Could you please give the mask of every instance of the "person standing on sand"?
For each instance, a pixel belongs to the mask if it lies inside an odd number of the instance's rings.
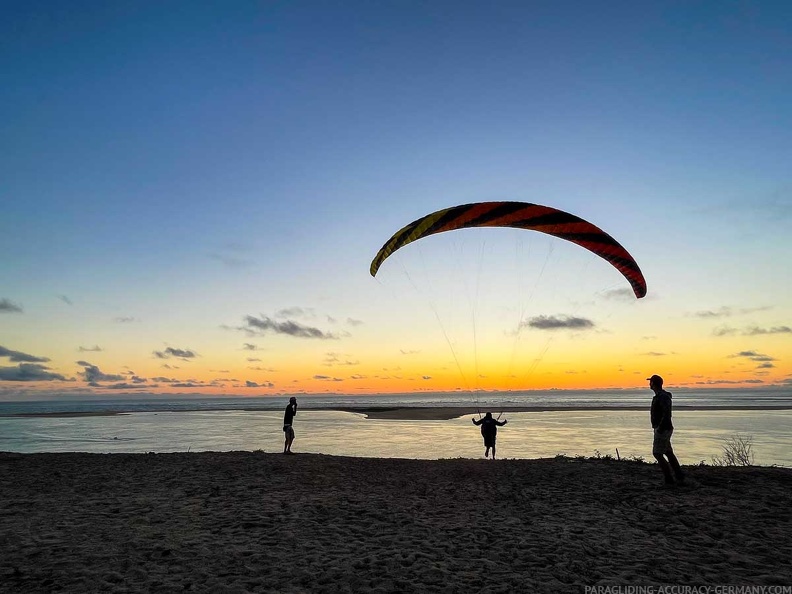
[[[488,457],[490,448],[492,449],[492,459],[494,460],[496,456],[496,445],[497,428],[506,424],[507,420],[501,422],[493,418],[491,412],[487,412],[484,418],[477,421],[474,417],[472,420],[474,425],[481,426],[481,433],[484,439],[485,451],[485,457]]]
[[[676,481],[682,483],[685,479],[679,462],[674,453],[671,443],[671,437],[673,433],[672,414],[672,394],[663,389],[663,378],[658,375],[653,375],[648,379],[650,389],[652,389],[655,395],[652,400],[650,414],[651,424],[654,431],[653,448],[652,452],[662,471],[667,485],[673,485]],[[668,458],[667,462],[664,456]]]
[[[291,446],[295,436],[294,430],[292,425],[294,416],[297,414],[297,401],[296,397],[291,397],[284,413],[283,430],[285,435],[284,454],[291,454]]]

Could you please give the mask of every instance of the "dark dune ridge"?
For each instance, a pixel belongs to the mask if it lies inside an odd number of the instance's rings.
[[[584,585],[734,584],[743,585],[792,584],[792,469],[764,467],[739,468],[687,467],[689,485],[664,489],[657,465],[599,459],[483,460],[456,459],[435,461],[333,457],[313,454],[283,455],[252,452],[163,454],[0,454],[0,592],[469,592],[581,591]]]

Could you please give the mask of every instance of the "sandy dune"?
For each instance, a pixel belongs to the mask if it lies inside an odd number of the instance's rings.
[[[600,460],[396,460],[233,452],[164,454],[0,454],[0,592],[529,592],[582,591],[581,585],[720,584],[792,584],[792,469],[688,467],[689,486],[664,489],[656,465]]]

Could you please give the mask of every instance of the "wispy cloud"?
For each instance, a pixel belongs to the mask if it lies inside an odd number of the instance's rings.
[[[355,319],[348,317],[346,321],[346,322],[349,326],[356,327],[363,325],[364,323],[363,321]]]
[[[129,389],[148,389],[158,387],[156,384],[147,384],[135,383],[121,382],[121,383],[106,385],[108,386],[101,386],[106,389],[118,390]]]
[[[326,366],[354,366],[359,365],[359,361],[351,359],[349,355],[332,352],[327,352],[323,364]]]
[[[339,378],[323,375],[315,375],[314,374],[313,379],[321,381],[336,382],[340,382],[345,381],[341,378]]]
[[[160,359],[167,359],[173,357],[186,361],[188,361],[197,357],[196,353],[188,349],[181,349],[168,347],[162,351],[153,351],[154,356]]]
[[[0,313],[23,313],[23,309],[21,305],[15,303],[6,298],[2,298],[4,299],[0,299]]]
[[[249,315],[244,318],[245,326],[237,328],[251,335],[263,335],[271,333],[301,338],[327,340],[331,340],[338,339],[338,335],[330,332],[323,331],[317,327],[307,326],[293,320],[276,321],[266,316],[254,317]]]
[[[0,381],[32,382],[33,381],[69,381],[67,378],[60,374],[50,371],[48,367],[35,363],[21,363],[15,367],[0,367]]]
[[[713,335],[718,337],[739,335],[744,336],[772,335],[779,334],[792,334],[792,327],[786,326],[777,326],[766,328],[755,326],[745,327],[741,329],[727,326],[721,326],[713,330]]]
[[[249,258],[252,248],[249,246],[237,243],[228,243],[208,254],[209,258],[219,262],[228,268],[233,269],[239,269],[246,268],[252,265],[253,261]]]
[[[550,316],[540,315],[521,322],[519,326],[520,329],[529,328],[540,330],[554,330],[563,329],[586,330],[594,328],[595,326],[594,322],[588,319],[579,317],[563,315],[557,316]]]
[[[730,358],[746,358],[752,361],[757,362],[770,362],[778,360],[771,356],[764,354],[751,350],[741,351],[737,353],[727,356]]]
[[[258,348],[257,345],[249,343],[244,343],[243,346],[243,350],[255,351],[259,349]]]
[[[702,310],[694,312],[691,315],[694,317],[706,319],[711,319],[729,317],[733,315],[731,308],[725,306],[715,310]]]
[[[207,257],[221,263],[228,268],[235,269],[241,269],[249,267],[252,263],[252,261],[232,255],[220,253],[210,253]]]
[[[94,347],[87,347],[79,346],[78,349],[79,352],[101,352],[102,348],[97,345],[92,346]]]
[[[624,288],[619,288],[606,291],[602,293],[602,297],[607,300],[620,301],[626,301],[631,302],[635,301],[635,295],[632,289]]]
[[[138,320],[134,317],[128,316],[122,316],[114,318],[114,322],[119,323],[132,323],[137,321]]]
[[[746,383],[751,384],[761,384],[765,383],[763,380],[759,379],[733,380],[725,380],[718,379],[714,380],[710,380],[694,382],[693,385],[723,385],[742,384]]]
[[[755,327],[746,328],[743,332],[743,335],[750,336],[773,334],[788,334],[792,333],[792,328],[788,326],[778,326],[767,328],[762,328],[753,326]]]
[[[60,299],[60,300],[68,305],[73,305],[73,302],[67,296],[63,295],[58,295],[58,299]]]
[[[18,351],[15,351],[2,346],[0,346],[0,357],[7,357],[12,362],[39,363],[44,363],[50,361],[50,359],[45,357],[39,357]]]
[[[315,318],[316,314],[314,308],[305,308],[297,306],[291,306],[293,307],[283,308],[275,312],[275,318],[288,318],[292,317],[303,318]]]
[[[773,308],[770,306],[762,306],[750,308],[737,308],[737,309],[727,306],[723,306],[713,310],[700,310],[686,315],[703,319],[713,319],[726,318],[735,316],[746,315],[758,312],[767,311]]]

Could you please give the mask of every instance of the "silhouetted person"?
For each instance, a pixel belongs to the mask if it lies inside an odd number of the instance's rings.
[[[291,454],[291,446],[295,436],[294,430],[292,425],[294,416],[297,414],[297,402],[296,397],[291,397],[285,410],[283,424],[283,430],[285,435],[284,454]]]
[[[491,413],[487,412],[484,418],[477,420],[474,417],[472,420],[474,424],[481,427],[481,433],[484,439],[485,451],[485,457],[489,457],[489,450],[492,449],[492,459],[494,460],[496,456],[496,439],[498,427],[506,424],[508,420],[500,421],[493,418]]]
[[[653,375],[648,379],[650,388],[654,391],[655,395],[652,400],[650,417],[654,433],[653,448],[652,453],[659,464],[664,476],[666,484],[674,484],[674,477],[679,482],[683,482],[684,478],[679,462],[674,453],[671,443],[671,437],[673,433],[672,414],[672,394],[663,389],[663,379],[658,375]],[[667,462],[664,456],[668,458]]]

